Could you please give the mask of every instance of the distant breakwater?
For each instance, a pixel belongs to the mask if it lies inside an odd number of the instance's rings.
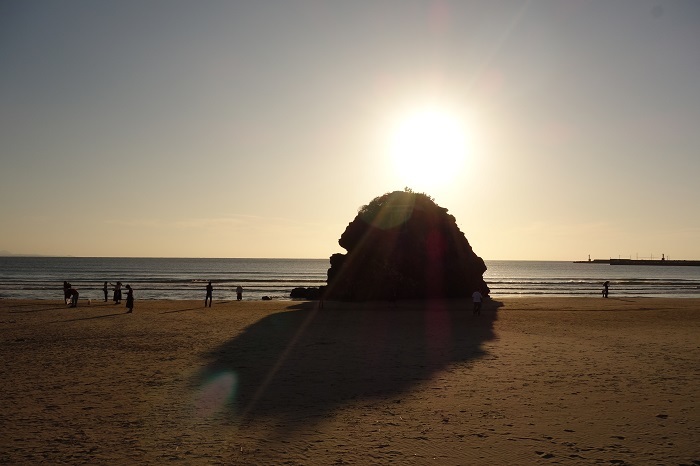
[[[633,265],[656,266],[700,266],[700,260],[676,260],[662,259],[658,260],[648,259],[592,259],[594,260],[582,261],[574,261],[574,263],[608,264],[613,265]]]

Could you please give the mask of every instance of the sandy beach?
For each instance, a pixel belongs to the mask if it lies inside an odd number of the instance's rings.
[[[81,301],[76,309],[55,301],[0,300],[0,348],[3,364],[0,392],[0,463],[13,464],[322,464],[429,464],[452,465],[495,464],[606,464],[663,465],[700,464],[700,300],[641,298],[511,298],[487,303],[480,316],[473,316],[470,302],[326,303],[322,310],[312,301],[215,301],[212,308],[203,308],[203,301],[137,301],[132,315],[122,305]]]

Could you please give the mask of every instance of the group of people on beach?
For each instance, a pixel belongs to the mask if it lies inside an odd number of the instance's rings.
[[[211,307],[212,303],[213,295],[213,288],[211,280],[209,280],[206,286],[206,293],[204,303],[204,307]],[[239,284],[236,288],[236,297],[238,301],[242,301],[243,288]]]
[[[105,281],[102,288],[104,295],[104,302],[108,302],[109,298],[109,291],[111,286],[113,291],[113,301],[116,306],[122,302],[122,282],[118,281],[114,284]],[[64,300],[66,304],[70,304],[70,307],[77,307],[77,303],[79,298],[79,293],[69,282],[64,281],[63,285],[64,293]],[[132,313],[134,306],[134,292],[131,286],[128,284],[123,287],[127,290],[126,303],[127,313]],[[211,307],[213,296],[213,288],[211,279],[206,286],[205,307]],[[243,288],[239,284],[236,288],[236,296],[238,301],[242,300]]]
[[[71,284],[64,280],[63,289],[64,287],[64,298],[67,305],[70,301],[70,307],[77,307],[77,303],[79,298],[79,293]],[[128,283],[125,287],[127,291],[126,303],[127,313],[132,313],[134,305],[134,297],[133,290]],[[113,289],[114,292],[113,297],[114,304],[120,304],[122,299],[122,283],[118,281],[116,284],[109,284]],[[104,298],[104,302],[108,302],[108,294],[109,294],[108,282],[104,282],[103,286]],[[88,299],[88,304],[91,302]]]
[[[115,284],[109,284],[113,290],[113,301],[115,305],[120,304],[122,299],[122,282],[119,281]],[[127,313],[132,313],[134,305],[134,296],[132,287],[128,283],[125,287],[127,291],[126,303]],[[108,282],[105,281],[103,285],[104,302],[108,302],[109,291]]]
[[[104,302],[108,302],[109,292],[109,285],[113,290],[113,300],[115,305],[120,304],[122,299],[122,282],[119,281],[115,284],[108,284],[106,280],[103,285]],[[77,303],[79,298],[79,293],[69,282],[64,281],[63,286],[65,303],[70,305],[70,307],[77,307]],[[472,294],[473,310],[473,315],[480,315],[483,296],[478,290]],[[134,294],[131,286],[128,283],[125,287],[127,291],[126,303],[127,313],[132,313],[134,306]],[[211,307],[213,298],[213,286],[210,279],[205,287],[206,293],[204,303],[204,307]],[[610,281],[606,281],[603,285],[602,297],[608,298]],[[238,301],[242,300],[243,287],[239,285],[236,288],[236,296]]]

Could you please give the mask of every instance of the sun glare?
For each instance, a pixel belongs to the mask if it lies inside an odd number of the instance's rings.
[[[418,189],[431,189],[450,182],[459,172],[465,161],[468,149],[466,131],[461,120],[449,112],[439,109],[432,108],[415,112],[399,121],[392,133],[390,144],[390,152],[394,168],[400,181],[410,187]]]

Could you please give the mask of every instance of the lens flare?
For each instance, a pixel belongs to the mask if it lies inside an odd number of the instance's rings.
[[[208,417],[213,415],[222,410],[230,400],[234,398],[238,385],[238,378],[235,373],[229,372],[224,372],[215,375],[205,382],[199,391],[195,400],[195,409],[198,416],[203,417]]]

